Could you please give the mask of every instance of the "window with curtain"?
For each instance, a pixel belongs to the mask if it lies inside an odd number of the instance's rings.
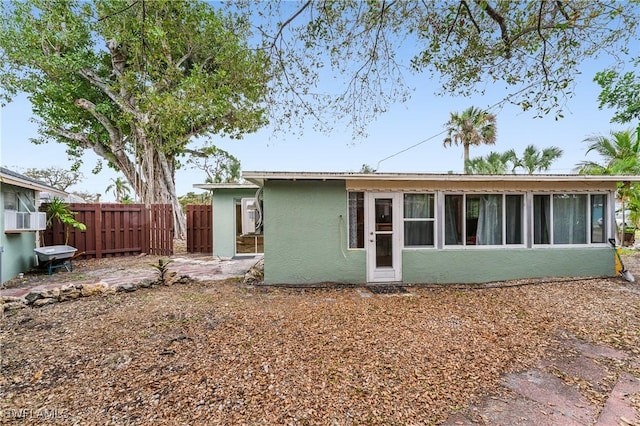
[[[606,239],[606,195],[600,194],[555,194],[551,195],[534,195],[533,217],[534,223],[534,244],[587,244],[590,238],[592,243],[604,243]]]
[[[348,220],[349,248],[364,248],[364,192],[348,192]]]
[[[606,227],[607,223],[605,219],[607,208],[607,197],[603,194],[592,194],[590,203],[591,213],[591,243],[606,243]]]
[[[587,194],[553,194],[553,244],[587,244]]]
[[[506,234],[506,244],[524,244],[523,231],[523,227],[524,223],[523,218],[523,195],[505,195],[505,208],[506,212],[505,217],[506,224],[505,228]]]
[[[487,194],[467,194],[465,195],[445,195],[445,245],[491,245],[524,244],[523,195]]]
[[[478,196],[478,209],[475,233],[475,243],[478,245],[503,245],[503,228],[502,223],[503,219],[502,210],[503,195],[499,194],[488,194]]]
[[[445,216],[444,220],[445,224],[445,245],[463,245],[464,243],[462,237],[463,233],[462,229],[463,207],[463,195],[445,195]]]
[[[433,247],[435,244],[434,234],[435,218],[435,198],[434,194],[423,193],[419,194],[404,194],[404,247]]]

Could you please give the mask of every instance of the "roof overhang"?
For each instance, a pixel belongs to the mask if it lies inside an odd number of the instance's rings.
[[[260,187],[253,183],[218,183],[216,184],[194,184],[193,187],[195,188],[209,190],[213,191],[221,189],[224,190],[252,189],[257,189]]]
[[[490,175],[452,174],[417,173],[365,173],[321,172],[303,172],[247,171],[242,173],[243,178],[262,187],[267,180],[288,180],[292,181],[305,180],[325,181],[329,180],[398,181],[423,181],[446,182],[565,182],[640,182],[640,175],[601,175],[557,174],[512,174]]]
[[[3,168],[0,172],[0,183],[11,185],[28,189],[41,192],[47,192],[60,197],[65,198],[69,195],[67,192],[54,188],[43,183],[40,183],[27,177]]]

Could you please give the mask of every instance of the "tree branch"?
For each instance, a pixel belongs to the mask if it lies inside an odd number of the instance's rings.
[[[116,128],[112,124],[108,118],[96,111],[95,104],[85,99],[77,99],[74,104],[79,107],[87,111],[106,129],[113,144],[121,145],[122,139],[121,132]]]
[[[281,24],[271,44],[270,48],[274,48],[277,41],[280,37],[285,27],[287,26],[294,20],[306,9],[311,5],[312,1],[308,0],[291,16],[285,21]]]
[[[501,32],[501,37],[505,45],[505,56],[510,59],[511,55],[511,42],[509,38],[508,30],[503,16],[498,13],[487,1],[481,0],[475,0],[476,4],[480,7],[484,9],[491,18],[497,23],[500,28]]]
[[[537,30],[538,35],[542,39],[543,43],[543,48],[541,62],[545,82],[548,82],[548,72],[546,64],[546,57],[547,41],[543,34],[542,35],[541,25],[544,2],[545,1],[541,1],[538,15]]]
[[[124,111],[134,115],[137,119],[143,118],[137,109],[136,109],[125,100],[122,96],[117,94],[93,71],[89,69],[82,69],[78,71],[81,76],[86,79],[92,84],[101,90],[105,94]]]

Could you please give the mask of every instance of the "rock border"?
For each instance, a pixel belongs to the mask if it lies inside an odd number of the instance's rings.
[[[145,279],[136,283],[120,283],[113,285],[109,285],[103,282],[79,284],[64,284],[59,287],[47,289],[35,289],[21,297],[9,296],[0,296],[0,314],[11,314],[28,307],[35,308],[39,308],[48,305],[67,301],[76,300],[80,298],[136,291],[141,288],[150,288],[160,286],[169,286],[175,284],[185,284],[194,281],[187,275],[178,276],[174,271],[164,281]]]

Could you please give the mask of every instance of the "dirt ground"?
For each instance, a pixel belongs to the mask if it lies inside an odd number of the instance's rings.
[[[153,288],[50,305],[37,309],[28,308],[0,319],[0,419],[3,423],[44,424],[435,424],[497,389],[503,374],[526,369],[548,354],[562,350],[560,334],[615,347],[640,360],[640,285],[613,278],[559,282],[509,283],[506,287],[470,288],[410,288],[406,295],[373,295],[361,289],[289,289],[248,286],[232,280]],[[627,267],[640,277],[640,255],[626,256]],[[598,401],[598,389],[584,389],[585,394]],[[640,410],[640,395],[635,397],[635,408]],[[633,375],[640,378],[640,371],[630,370]]]

